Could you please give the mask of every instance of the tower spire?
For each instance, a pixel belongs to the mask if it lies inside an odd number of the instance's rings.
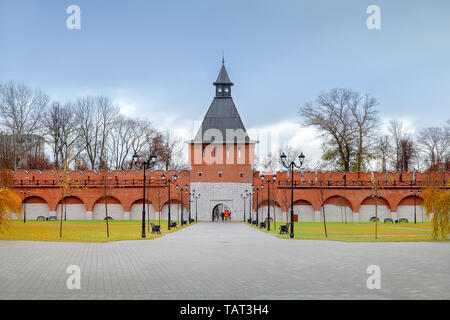
[[[216,81],[213,83],[216,88],[216,97],[231,97],[231,86],[233,86],[233,83],[231,82],[226,70],[224,63],[224,55],[222,58],[222,66]]]

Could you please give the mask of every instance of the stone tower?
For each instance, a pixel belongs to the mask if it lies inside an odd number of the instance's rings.
[[[230,80],[222,59],[222,66],[217,79],[213,84],[215,88],[215,96],[194,139],[189,142],[189,161],[192,168],[191,173],[190,190],[201,196],[198,202],[198,221],[214,221],[216,214],[230,209],[232,221],[242,221],[244,218],[242,194],[251,190],[253,172],[251,167],[254,163],[255,147],[256,141],[250,140],[231,95],[231,89],[234,84]],[[247,217],[249,210],[249,202],[247,199],[246,211]]]

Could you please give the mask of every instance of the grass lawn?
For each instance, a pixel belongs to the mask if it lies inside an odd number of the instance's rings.
[[[63,221],[63,230],[61,239],[60,237],[60,221],[28,221],[24,223],[20,220],[15,220],[9,222],[9,229],[0,234],[0,240],[49,241],[76,242],[104,242],[124,240],[142,240],[141,235],[142,225],[141,221],[119,221],[117,220],[109,221],[109,228],[110,234],[109,239],[106,234],[106,221]],[[151,225],[149,233],[146,225],[146,239],[154,239],[169,233],[182,229],[180,226],[173,228],[169,231],[167,228],[167,221],[161,221],[161,234],[151,234]],[[158,220],[153,222],[158,225]],[[190,224],[182,227],[186,228]]]
[[[378,239],[375,239],[375,223],[366,222],[358,223],[353,223],[327,222],[328,240],[359,242],[372,242],[376,241],[381,242],[385,242],[424,241],[437,241],[432,238],[432,223],[413,223],[403,224],[378,223]],[[304,239],[325,240],[324,227],[323,222],[295,222],[294,227],[294,239]],[[279,234],[280,224],[286,224],[277,222],[276,227],[272,221],[270,233]],[[289,235],[278,235],[279,238],[287,239],[290,238]],[[267,229],[257,229],[268,233]]]

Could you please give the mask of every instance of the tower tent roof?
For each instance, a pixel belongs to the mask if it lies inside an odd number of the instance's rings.
[[[213,142],[220,143],[249,143],[250,141],[244,125],[237,110],[232,98],[219,98],[215,97],[210,106],[206,114],[194,140],[194,142],[202,142],[209,143]]]
[[[231,90],[230,88],[233,84],[230,79],[226,70],[224,63],[222,61],[222,66],[218,76],[217,81],[213,83],[216,87],[216,95],[213,100],[194,139],[190,142],[197,143],[255,143],[251,141],[247,133],[238,111],[231,96]],[[227,95],[220,94],[221,90],[226,90],[230,93]]]
[[[221,84],[226,84],[233,85],[233,84],[230,79],[226,70],[224,63],[222,63],[222,66],[218,76],[216,82],[214,82],[214,85]]]

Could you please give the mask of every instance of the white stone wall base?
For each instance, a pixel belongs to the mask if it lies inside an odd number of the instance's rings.
[[[322,215],[321,211],[314,211],[314,221],[317,222],[321,222],[322,220]]]
[[[93,219],[93,215],[92,211],[87,211],[86,214],[86,220],[91,220]]]
[[[216,205],[223,204],[227,206],[231,212],[231,217],[232,221],[244,221],[244,204],[241,195],[247,190],[251,190],[251,183],[212,183],[194,182],[190,184],[190,189],[195,190],[196,194],[200,194],[200,198],[197,200],[198,206],[198,221],[212,221],[212,211]],[[248,198],[246,201],[246,218],[248,218],[249,208]],[[192,203],[193,211],[195,217],[195,203]],[[260,208],[260,217],[262,212]]]

